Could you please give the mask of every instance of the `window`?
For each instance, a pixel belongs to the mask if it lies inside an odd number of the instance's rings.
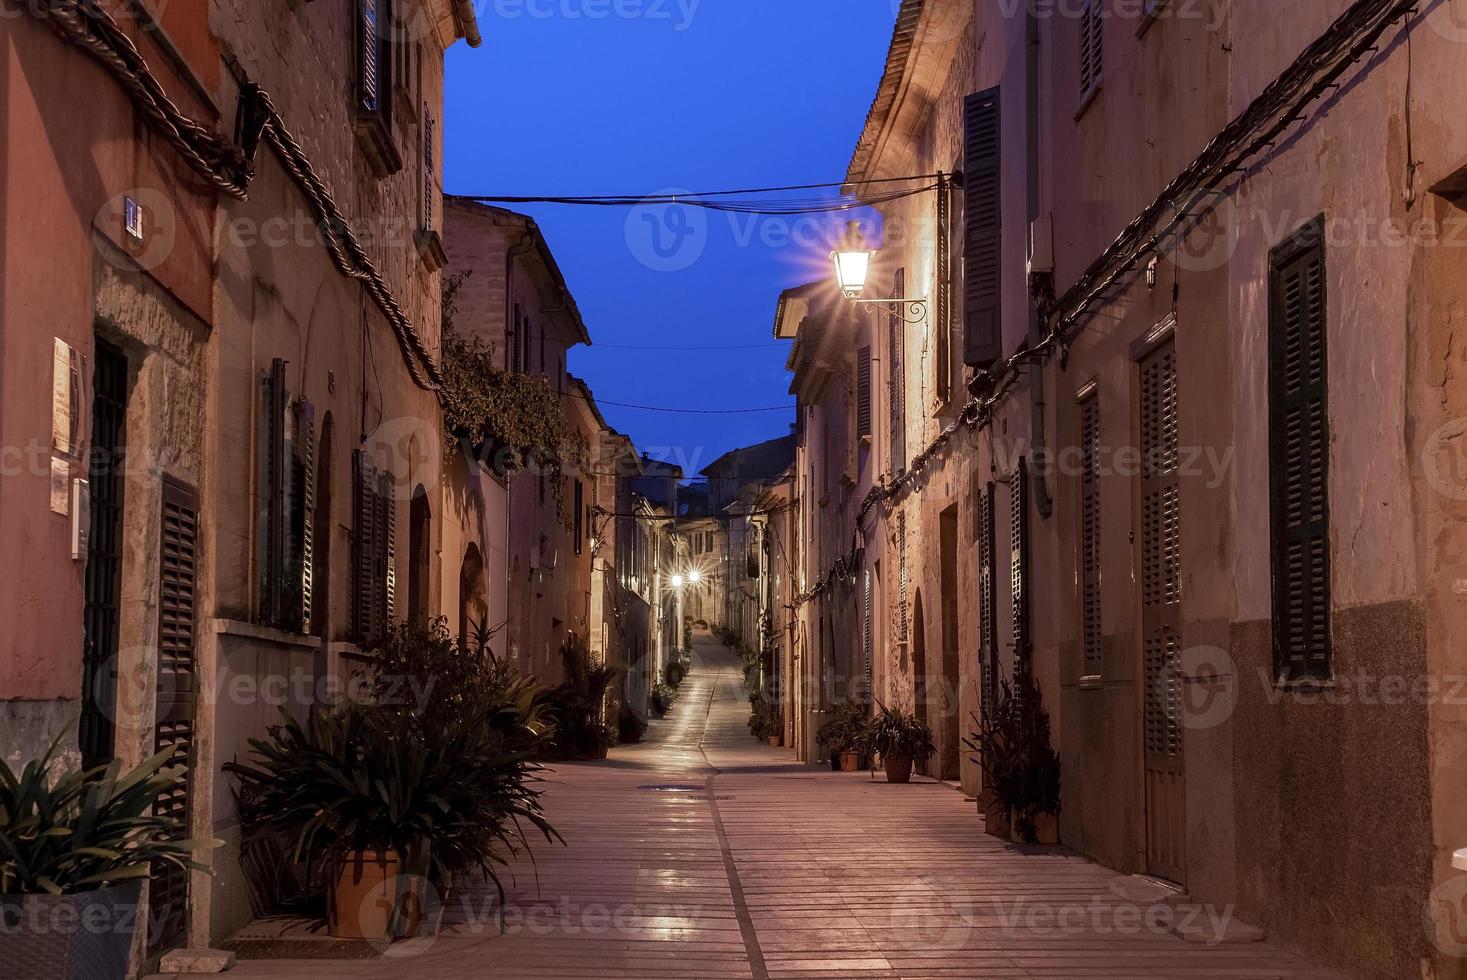
[[[438,132],[437,121],[431,109],[425,103],[421,117],[422,159],[421,188],[421,228],[424,240],[420,242],[420,251],[432,251],[434,260],[433,267],[435,271],[446,264],[446,258],[437,229],[437,213],[441,192],[436,162]]]
[[[392,14],[392,0],[353,0],[357,8],[355,126],[358,143],[377,177],[391,176],[402,169],[403,163],[392,138],[392,91],[394,68],[394,36],[396,31]]]
[[[889,400],[890,470],[894,475],[903,472],[906,467],[905,424],[905,389],[903,371],[904,339],[903,320],[899,317],[889,317],[888,352],[888,388]],[[895,274],[892,295],[895,299],[905,296],[905,270],[899,269]]]
[[[856,433],[858,439],[869,439],[872,434],[872,408],[871,391],[872,359],[870,346],[860,348],[857,354],[855,378]]]
[[[950,219],[952,190],[948,180],[944,177],[940,182],[937,194],[937,247],[936,267],[937,271],[936,314],[933,326],[935,336],[933,360],[935,401],[938,407],[946,404],[951,397],[951,314]]]
[[[394,614],[395,590],[395,508],[393,479],[390,474],[379,471],[365,452],[357,451],[355,455],[355,481],[354,492],[356,515],[354,548],[353,631],[359,644],[370,647],[381,641]]]
[[[520,349],[520,337],[523,327],[523,319],[522,310],[519,304],[513,303],[511,323],[509,327],[506,347],[508,351],[507,367],[510,372],[521,372]]]
[[[908,640],[909,635],[908,612],[908,602],[907,525],[905,510],[898,515],[897,532],[897,548],[899,565],[898,572],[898,643],[905,644]]]
[[[1331,675],[1329,513],[1328,490],[1329,434],[1327,386],[1327,285],[1323,235],[1323,219],[1313,222],[1272,254],[1270,267],[1269,409],[1274,652],[1276,674],[1283,681],[1327,679]]]
[[[411,621],[420,625],[426,625],[429,619],[430,605],[430,584],[432,561],[431,522],[431,509],[425,488],[420,485],[415,488],[410,507],[409,544],[409,556],[410,570],[409,579],[408,616]]]
[[[1027,514],[1027,475],[1025,459],[1021,458],[1014,474],[1010,488],[1010,567],[1012,634],[1016,671],[1029,667],[1029,600],[1027,559],[1028,539]]]
[[[996,583],[995,560],[996,551],[995,526],[994,483],[983,485],[974,480],[978,487],[975,518],[975,534],[978,544],[979,574],[978,582],[981,703],[985,712],[994,703],[997,694],[996,665]]]
[[[1082,399],[1080,405],[1081,477],[1080,537],[1081,541],[1081,610],[1083,645],[1083,674],[1089,677],[1100,676],[1103,667],[1101,648],[1102,622],[1100,548],[1101,538],[1100,486],[1099,479],[1100,420],[1098,398],[1093,388]]]
[[[576,555],[581,555],[583,551],[585,509],[584,498],[584,486],[581,480],[576,479],[573,486],[574,520],[574,551]]]
[[[306,400],[292,397],[286,386],[285,360],[277,358],[261,376],[257,528],[257,564],[259,571],[258,621],[263,625],[296,633],[311,633],[314,521],[316,481],[314,407]]]
[[[968,96],[964,108],[964,313],[964,363],[985,370],[1002,356],[1001,315],[1001,140],[1000,89],[994,88]]]
[[[1101,4],[1104,0],[1085,0],[1078,23],[1080,35],[1079,42],[1080,96],[1082,103],[1088,100],[1099,87],[1103,74],[1103,29],[1104,17]]]

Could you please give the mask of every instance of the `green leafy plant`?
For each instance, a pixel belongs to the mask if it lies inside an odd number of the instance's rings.
[[[878,702],[879,712],[866,724],[864,743],[870,752],[877,753],[886,758],[909,758],[918,762],[928,759],[935,751],[933,734],[929,726],[914,715],[887,706]]]
[[[562,647],[561,651],[565,674],[565,681],[551,693],[549,711],[556,725],[555,745],[562,756],[573,758],[582,758],[604,754],[612,742],[611,731],[604,721],[606,694],[621,672],[609,664],[592,664],[588,643],[583,636],[571,636]]]
[[[539,769],[523,752],[511,751],[492,707],[473,712],[430,739],[413,713],[372,704],[349,704],[333,711],[317,711],[304,726],[289,716],[264,739],[251,739],[254,762],[225,765],[271,826],[291,835],[295,861],[333,863],[353,852],[396,852],[409,872],[428,876],[447,887],[457,873],[476,868],[494,883],[502,901],[504,893],[497,871],[529,844],[528,830],[533,829],[552,842],[562,840],[543,814],[536,776]]]
[[[668,685],[660,682],[653,686],[649,693],[649,705],[658,716],[665,716],[674,704],[677,698],[677,690]]]
[[[540,751],[555,732],[550,692],[490,649],[488,633],[483,629],[469,636],[453,637],[445,619],[440,617],[426,624],[394,623],[376,656],[373,675],[374,700],[379,706],[410,715],[420,736],[429,741],[461,729],[473,719],[483,717],[504,737],[506,750],[532,754]]]
[[[1031,672],[1021,669],[1012,684],[1003,680],[994,705],[979,717],[979,730],[968,739],[968,746],[977,752],[977,758],[984,771],[984,780],[996,803],[1014,814],[1015,829],[1022,840],[1031,843],[1037,841],[1036,816],[1043,814],[1058,814],[1061,801],[1061,762],[1052,745],[1050,717],[1042,702],[1042,694]]]
[[[854,696],[830,708],[816,732],[816,741],[826,749],[833,757],[845,752],[859,752],[863,748],[867,723],[870,717],[870,701],[860,696]]]
[[[648,727],[646,720],[639,716],[628,703],[624,702],[619,706],[618,723],[618,733],[619,741],[624,744],[632,744],[639,743],[645,735]]]
[[[755,738],[766,739],[783,735],[783,720],[782,709],[777,703],[761,695],[757,697],[751,697],[751,714],[747,724]]]
[[[455,326],[457,296],[468,273],[444,277],[442,312],[443,427],[446,463],[460,450],[493,462],[495,468],[506,475],[534,467],[548,475],[562,521],[568,524],[574,517],[567,509],[564,492],[565,470],[586,464],[590,448],[585,436],[570,423],[562,409],[561,397],[546,377],[499,368],[494,349],[477,337],[461,334]]]
[[[167,767],[173,750],[161,752],[124,775],[119,760],[87,771],[71,770],[56,772],[55,755],[59,739],[38,759],[27,764],[19,774],[0,758],[0,894],[68,894],[88,891],[147,877],[154,862],[168,863],[183,869],[209,870],[192,859],[194,851],[218,846],[220,841],[179,839],[183,829],[176,820],[155,813],[160,798],[178,787],[184,770]]]

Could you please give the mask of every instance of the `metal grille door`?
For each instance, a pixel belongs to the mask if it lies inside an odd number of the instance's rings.
[[[95,344],[89,480],[90,487],[89,544],[86,571],[86,603],[84,620],[83,703],[78,737],[84,766],[89,768],[109,762],[114,756],[114,745],[121,562],[121,524],[123,501],[123,465],[127,379],[127,360],[120,350],[99,340]]]
[[[1144,669],[1143,724],[1148,872],[1179,883],[1184,881],[1185,826],[1180,621],[1181,587],[1181,534],[1176,353],[1174,342],[1170,339],[1143,360],[1140,369],[1140,428],[1143,458],[1142,479],[1142,638]]]

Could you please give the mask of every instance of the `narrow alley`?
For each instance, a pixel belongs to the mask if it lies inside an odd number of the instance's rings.
[[[548,778],[547,809],[567,846],[536,848],[536,860],[515,866],[502,933],[492,889],[449,897],[441,936],[397,944],[376,960],[242,960],[232,973],[241,976],[340,978],[498,977],[650,980],[654,978],[1055,978],[1104,977],[1329,978],[1265,943],[1236,945],[1188,943],[1170,932],[1208,913],[1167,905],[1144,879],[1124,877],[1062,849],[1020,847],[985,836],[971,800],[934,779],[893,786],[868,774],[835,773],[791,763],[788,752],[759,745],[748,736],[737,658],[704,633],[694,637],[695,667],[674,710],[638,745],[619,747],[606,762],[557,765]]]

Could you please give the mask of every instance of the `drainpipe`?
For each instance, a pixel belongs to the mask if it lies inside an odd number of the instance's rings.
[[[453,11],[455,19],[460,30],[468,45],[473,48],[479,48],[482,44],[482,37],[473,0],[454,0]]]
[[[1028,226],[1031,230],[1041,215],[1039,133],[1040,119],[1039,86],[1040,77],[1039,24],[1035,6],[1030,3],[1026,17],[1026,191]],[[1031,417],[1031,458],[1038,460],[1047,456],[1043,365],[1036,361],[1030,363]],[[1032,467],[1031,478],[1036,508],[1042,519],[1049,519],[1054,509],[1047,476],[1048,468],[1047,460],[1044,465]],[[1045,327],[1044,315],[1040,307],[1040,293],[1031,281],[1029,291],[1029,348],[1034,349],[1043,339]]]

